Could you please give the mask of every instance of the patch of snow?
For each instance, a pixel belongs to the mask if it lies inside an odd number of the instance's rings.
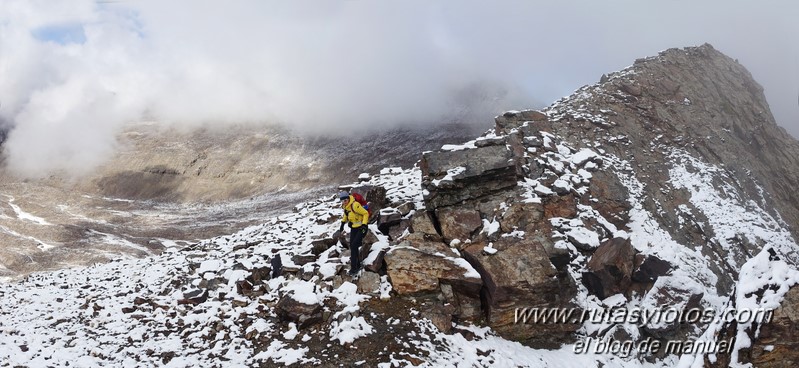
[[[524,239],[525,235],[525,232],[521,230],[514,230],[514,231],[500,235],[504,238],[513,237],[521,239]]]
[[[281,363],[286,366],[302,362],[306,353],[310,349],[306,347],[297,349],[287,348],[287,344],[276,340],[271,342],[267,349],[259,353],[252,358],[257,361],[266,362],[270,360],[276,363]]]
[[[477,148],[476,144],[476,140],[473,140],[466,143],[459,145],[455,145],[451,144],[443,145],[441,148],[442,151],[457,151]]]
[[[20,207],[13,203],[15,199],[14,197],[8,195],[4,195],[8,198],[8,204],[14,211],[18,219],[32,222],[39,225],[53,225],[41,217],[39,217],[31,214],[22,210]]]
[[[572,155],[569,159],[574,165],[580,166],[588,161],[593,159],[597,157],[597,153],[592,150],[588,148],[583,148],[576,153]]]
[[[439,186],[443,183],[453,182],[457,177],[459,175],[465,172],[467,168],[460,166],[457,167],[451,168],[447,170],[447,174],[441,179],[432,180],[431,184],[434,186]]]
[[[324,297],[319,295],[316,290],[317,286],[312,282],[294,279],[287,282],[282,288],[291,298],[303,304],[314,305],[321,304]]]
[[[595,232],[590,230],[583,227],[574,227],[570,229],[564,234],[575,242],[587,247],[595,248],[599,247],[600,243],[599,235]]]
[[[299,333],[299,332],[295,323],[291,322],[289,324],[289,329],[283,333],[283,337],[288,340],[294,340]]]
[[[483,229],[482,227],[481,233],[485,233],[489,237],[490,237],[497,233],[500,229],[500,225],[499,221],[496,220],[495,216],[490,222],[487,218],[482,220],[483,224]]]

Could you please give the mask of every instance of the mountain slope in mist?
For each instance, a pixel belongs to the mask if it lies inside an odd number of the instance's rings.
[[[485,130],[487,126],[454,123],[445,129],[418,126],[373,133],[312,137],[297,134],[278,126],[249,125],[233,127],[197,129],[171,129],[155,123],[130,124],[119,139],[121,147],[90,175],[76,177],[69,172],[40,179],[23,179],[7,171],[0,173],[0,239],[4,244],[0,250],[0,273],[10,276],[42,270],[92,264],[119,257],[139,257],[157,253],[171,246],[227,233],[255,224],[301,201],[335,191],[336,184],[365,172],[373,172],[385,166],[413,166],[418,159],[418,151],[436,149],[443,144],[463,141]]]

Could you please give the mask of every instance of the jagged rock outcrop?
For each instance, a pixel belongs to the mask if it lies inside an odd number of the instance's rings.
[[[779,215],[797,238],[795,224],[799,223],[799,196],[791,189],[799,184],[799,143],[775,123],[761,87],[741,64],[706,44],[699,47],[667,50],[654,57],[636,60],[633,66],[596,85],[585,87],[576,93],[580,98],[563,99],[546,110],[548,120],[517,119],[517,123],[530,121],[530,127],[539,127],[562,136],[602,143],[602,148],[620,157],[630,157],[639,177],[651,176],[653,183],[664,177],[664,165],[672,161],[668,155],[652,147],[666,146],[684,149],[713,165],[723,165],[728,175],[746,196],[755,199],[773,216]],[[654,198],[663,203],[670,202],[670,196],[661,195]],[[768,194],[761,200],[758,185]],[[508,130],[507,124],[500,124],[497,128]]]
[[[574,324],[556,323],[538,325],[522,323],[518,320],[519,311],[534,307],[566,307],[573,296],[573,289],[558,279],[558,271],[551,262],[540,240],[532,236],[524,239],[514,238],[504,238],[492,243],[492,250],[486,250],[484,244],[478,243],[464,248],[463,255],[480,272],[485,284],[482,293],[483,306],[488,323],[502,336],[535,346],[554,347],[569,340],[568,336],[578,327]]]
[[[460,203],[468,200],[482,197],[515,186],[516,173],[512,153],[503,145],[494,145],[476,148],[458,149],[450,151],[430,152],[424,154],[420,165],[423,177],[423,188],[427,190],[426,205],[431,210]]]
[[[602,305],[683,310],[694,308],[722,308],[718,301],[734,297],[742,278],[753,277],[747,270],[762,261],[760,255],[767,250],[779,255],[769,262],[785,262],[795,268],[799,202],[788,188],[799,184],[799,144],[774,123],[761,89],[741,65],[707,45],[693,48],[667,50],[652,58],[638,60],[631,68],[604,76],[598,84],[583,88],[543,110],[510,111],[497,117],[494,130],[469,143],[423,154],[422,167],[425,209],[410,216],[412,247],[430,249],[456,247],[483,278],[482,307],[487,323],[504,336],[538,346],[543,332],[553,341],[569,341],[576,328],[532,331],[510,325],[505,315],[520,306],[563,307],[581,299],[584,307]],[[709,324],[672,324],[654,323],[621,333],[616,328],[597,330],[585,328],[590,336],[671,339],[696,338]]]

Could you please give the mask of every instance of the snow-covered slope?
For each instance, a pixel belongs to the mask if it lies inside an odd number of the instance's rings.
[[[81,367],[112,366],[224,367],[295,364],[302,365],[427,366],[443,367],[482,366],[522,366],[583,367],[600,363],[624,367],[624,362],[615,356],[574,356],[570,346],[556,351],[534,350],[496,336],[488,328],[466,325],[459,327],[465,332],[451,335],[440,333],[429,321],[419,316],[421,306],[391,298],[391,286],[384,275],[375,293],[359,292],[356,284],[339,276],[349,260],[341,245],[328,249],[310,263],[295,264],[298,255],[310,255],[313,240],[337,230],[338,202],[328,197],[297,205],[294,212],[269,219],[265,224],[244,229],[236,234],[210,239],[185,248],[172,248],[157,256],[141,259],[125,259],[89,267],[34,274],[17,283],[0,284],[0,360],[4,365],[30,367],[63,366]],[[370,184],[386,186],[390,202],[422,201],[419,169],[396,169],[385,169],[381,175],[372,178]],[[280,322],[274,306],[283,298],[291,298],[302,304],[322,306],[332,321],[321,328],[301,329],[294,323]],[[263,296],[241,295],[237,284],[271,264],[276,256],[282,260],[283,275],[263,281]],[[379,235],[377,245],[389,246],[385,236]],[[365,350],[365,355],[351,355],[351,349]]]
[[[264,224],[182,248],[172,248],[158,256],[141,259],[126,259],[79,269],[29,275],[19,283],[0,284],[0,361],[12,366],[155,366],[186,367],[205,366],[310,365],[365,364],[369,366],[478,366],[587,367],[671,366],[678,364],[675,355],[651,364],[613,354],[575,354],[575,345],[566,345],[558,350],[535,350],[499,337],[486,327],[459,325],[460,333],[444,334],[418,315],[420,308],[391,296],[391,286],[384,275],[376,292],[359,292],[357,284],[338,276],[349,261],[341,245],[328,249],[310,263],[296,264],[297,256],[311,254],[313,241],[337,230],[338,203],[329,197],[295,206],[294,212],[270,219]],[[677,271],[659,279],[657,286],[678,285],[701,290],[717,302],[711,307],[721,310],[729,306],[714,288],[700,254],[671,240],[646,210],[635,207],[630,234],[617,229],[617,235],[629,237],[640,251],[653,253],[675,262]],[[673,174],[674,180],[695,192],[692,202],[709,210],[726,209],[717,219],[718,229],[731,228],[755,239],[767,240],[781,253],[796,246],[775,220],[759,211],[754,203],[749,209],[712,198],[718,192],[709,189],[700,175],[714,171],[706,165],[693,176],[679,172],[685,168],[678,163]],[[744,264],[736,288],[740,296],[734,301],[738,307],[774,308],[790,285],[799,281],[799,273],[784,261],[774,261],[766,249]],[[389,203],[412,201],[422,206],[419,169],[396,169],[387,169],[371,179],[370,184],[386,186]],[[320,328],[301,329],[294,323],[281,322],[274,308],[281,298],[291,298],[300,303],[319,306],[332,316],[331,323]],[[282,259],[284,275],[263,281],[263,296],[241,295],[237,284],[264,267],[271,267],[274,256]],[[578,150],[552,140],[558,152],[548,156],[552,163],[571,165],[586,163],[582,156],[600,157],[623,169],[626,161],[589,150]],[[584,308],[606,308],[611,301],[592,298],[583,287],[577,299]],[[626,308],[654,308],[646,298],[622,302]],[[641,202],[633,174],[626,181],[633,203]],[[772,284],[781,286],[758,299],[744,296]],[[551,195],[537,183],[531,182],[532,196]],[[375,355],[348,357],[353,345]],[[683,367],[702,363],[688,354],[679,363]],[[585,323],[585,334],[608,326]],[[578,190],[567,168],[561,177]],[[379,234],[377,245],[389,246],[388,238]],[[710,338],[721,326],[713,325],[704,333]],[[581,219],[597,215],[585,207]],[[391,351],[360,345],[391,346]],[[572,269],[579,272],[582,262],[577,259]],[[685,160],[694,168],[701,163]],[[392,326],[404,334],[392,334]]]

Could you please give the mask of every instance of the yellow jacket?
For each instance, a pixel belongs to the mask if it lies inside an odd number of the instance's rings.
[[[364,224],[368,224],[369,218],[369,214],[367,210],[351,196],[349,196],[349,200],[342,206],[345,212],[344,216],[342,218],[341,222],[345,223],[350,222],[352,228],[358,228]]]

